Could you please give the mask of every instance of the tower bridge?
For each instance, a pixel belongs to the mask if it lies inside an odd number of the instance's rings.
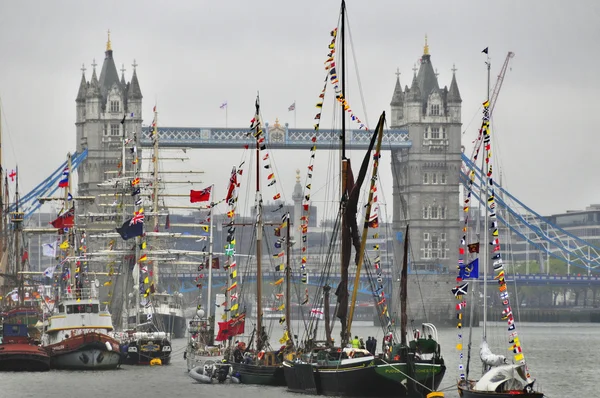
[[[458,256],[456,249],[461,236],[460,204],[459,189],[467,181],[461,167],[464,162],[470,169],[475,167],[462,153],[461,97],[457,81],[456,68],[452,69],[450,85],[441,87],[432,64],[432,57],[426,44],[419,66],[408,79],[412,83],[403,87],[397,73],[388,115],[389,130],[385,130],[382,148],[390,154],[393,179],[393,212],[392,235],[405,230],[406,219],[411,221],[411,267],[419,272],[416,280],[434,269],[433,279],[422,279],[416,283],[409,283],[409,295],[419,296],[417,288],[428,294],[454,284]],[[77,151],[78,195],[100,197],[105,191],[97,185],[104,182],[106,173],[115,169],[121,157],[120,143],[123,138],[138,139],[138,146],[145,147],[151,145],[149,133],[142,125],[142,89],[136,73],[138,65],[133,61],[130,81],[126,81],[124,66],[119,77],[109,40],[99,77],[93,62],[91,79],[86,78],[86,67],[82,68],[81,80],[76,97],[75,143]],[[507,191],[503,191],[506,200],[497,202],[509,215],[499,212],[499,220],[513,233],[548,255],[584,270],[589,283],[597,283],[590,272],[600,266],[600,249],[555,226],[519,202]],[[240,147],[254,142],[247,128],[197,127],[159,127],[159,142],[162,147],[211,149]],[[313,129],[298,129],[276,123],[264,127],[267,144],[274,149],[303,149],[312,147]],[[317,133],[317,143],[320,149],[337,150],[339,143],[340,131],[323,129]],[[36,198],[46,194],[61,173],[62,167],[32,191],[22,205],[31,209]],[[365,150],[368,146],[369,133],[363,130],[347,130],[348,148]],[[515,277],[520,282],[534,284],[579,283],[577,279],[553,279],[545,268],[537,279]],[[438,305],[445,306],[453,300],[445,290],[443,302],[431,295],[427,311]],[[392,241],[395,258],[402,258],[401,236]],[[183,285],[182,279],[191,275],[164,275],[172,280],[172,286]],[[400,270],[392,269],[391,280],[398,280]],[[397,284],[393,284],[392,296],[397,297]],[[416,303],[414,312],[422,308],[421,303]]]

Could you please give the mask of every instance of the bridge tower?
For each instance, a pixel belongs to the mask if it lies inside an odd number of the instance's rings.
[[[406,222],[410,223],[411,252],[409,253],[410,271],[429,271],[443,273],[454,272],[458,259],[456,250],[461,236],[459,204],[459,175],[461,163],[461,100],[454,68],[450,87],[439,88],[437,73],[433,67],[426,37],[425,44],[419,68],[415,67],[411,87],[401,88],[399,70],[391,103],[391,116],[390,127],[407,129],[413,147],[394,151],[392,158],[394,213],[393,220],[395,258],[394,279],[398,280],[403,253],[403,241]],[[447,295],[447,288],[442,292]]]
[[[85,67],[82,67],[82,76],[76,100],[76,147],[79,152],[88,148],[88,156],[78,169],[78,180],[77,193],[81,196],[93,196],[109,193],[106,189],[97,186],[110,177],[116,177],[116,174],[107,174],[108,171],[116,171],[121,159],[122,148],[121,144],[125,131],[125,137],[133,138],[135,133],[140,134],[142,121],[142,95],[136,72],[137,65],[134,59],[132,77],[130,82],[125,81],[125,67],[121,67],[121,79],[115,65],[109,30],[104,59],[99,78],[97,76],[95,59],[92,65],[92,76],[90,81],[86,80]],[[99,207],[98,201],[87,210],[98,213],[107,211],[106,207]],[[125,165],[128,170],[133,166],[129,165]],[[108,208],[111,213],[115,208]],[[137,154],[141,159],[141,151]]]

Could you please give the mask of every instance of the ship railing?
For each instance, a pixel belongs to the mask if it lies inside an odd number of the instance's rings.
[[[59,296],[61,300],[98,300],[98,289],[94,286],[88,288],[69,288],[71,289],[61,288],[59,291]]]

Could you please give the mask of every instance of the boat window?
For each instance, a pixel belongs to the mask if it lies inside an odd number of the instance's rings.
[[[72,314],[73,312],[73,307],[72,305],[68,305],[67,308],[67,314]]]
[[[60,304],[62,305],[59,305],[59,311],[60,313],[64,313],[65,310],[64,305]]]

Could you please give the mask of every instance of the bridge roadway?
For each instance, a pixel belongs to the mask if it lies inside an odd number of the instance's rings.
[[[529,274],[530,275],[517,274],[507,276],[507,282],[511,282],[516,281],[519,286],[545,286],[568,287],[600,287],[600,276],[596,275],[573,275],[569,276],[563,275]],[[195,280],[198,274],[187,271],[178,273],[161,273],[161,280],[173,289],[183,292],[190,292],[197,289]],[[224,288],[226,281],[227,273],[221,272],[213,272],[213,288],[217,289]],[[360,284],[358,292],[365,295],[372,295],[372,290],[371,285],[367,276],[360,277]],[[280,278],[282,273],[269,272],[264,274],[263,279],[264,286],[272,286],[269,284]],[[316,274],[309,274],[308,281],[308,285],[314,287],[319,286],[320,280],[320,276]],[[243,282],[256,283],[256,275],[242,275],[241,279]],[[384,275],[384,291],[391,293],[390,285],[391,283],[390,277]],[[331,274],[332,287],[334,291],[340,276],[340,274]],[[299,285],[300,275],[292,272],[293,283]],[[498,283],[491,274],[487,279],[487,283]],[[353,289],[354,274],[350,274],[349,278],[350,282],[350,289]],[[204,278],[199,280],[205,287],[208,282],[208,278],[205,274]],[[483,277],[479,277],[478,281],[483,282]],[[174,288],[179,285],[179,290]]]
[[[248,128],[236,128],[192,127],[188,128],[176,127],[161,127],[158,131],[160,146],[178,148],[186,147],[197,148],[242,148],[245,144],[256,143]],[[267,123],[263,129],[268,147],[274,149],[309,149],[314,145],[318,145],[322,149],[334,149],[338,147],[341,134],[340,130],[322,129],[315,133],[314,129],[303,129],[289,128],[287,123],[283,126],[276,124],[271,126]],[[384,131],[382,143],[382,150],[387,150],[405,148],[410,148],[413,144],[409,139],[408,130],[389,129]],[[347,149],[367,149],[373,132],[355,129],[346,131]],[[153,145],[150,132],[146,129],[143,133],[140,142],[142,147],[149,147]],[[315,134],[317,138],[316,142],[311,141]]]

